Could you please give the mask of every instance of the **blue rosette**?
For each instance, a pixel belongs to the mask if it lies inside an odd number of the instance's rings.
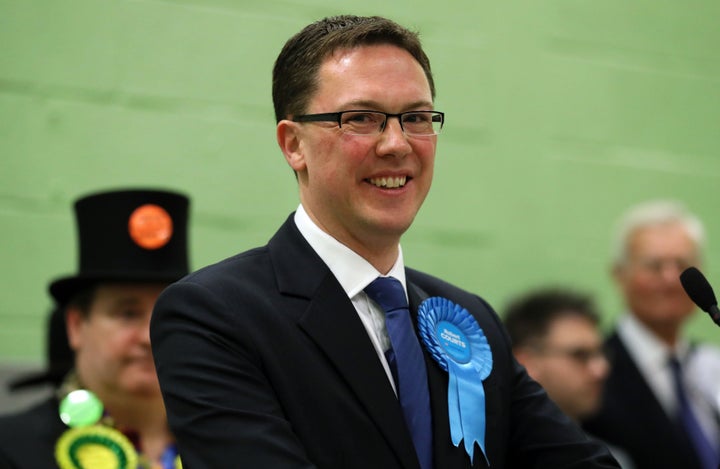
[[[448,396],[448,409],[452,443],[457,446],[464,440],[464,447],[472,462],[474,458],[474,443],[477,443],[489,465],[485,448],[486,415],[485,410],[485,394],[482,381],[489,376],[492,369],[492,355],[488,341],[474,317],[464,308],[445,298],[439,297],[431,297],[422,302],[418,311],[418,324],[421,337],[425,346],[440,366],[449,373]]]

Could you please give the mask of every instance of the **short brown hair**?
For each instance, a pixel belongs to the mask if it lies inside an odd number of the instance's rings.
[[[566,317],[576,317],[583,318],[596,326],[599,326],[600,318],[593,300],[589,295],[568,289],[551,287],[532,291],[513,300],[506,309],[504,320],[505,325],[514,347],[524,347],[544,339],[555,320]]]
[[[303,114],[311,97],[317,89],[317,73],[324,59],[337,50],[353,48],[361,45],[388,44],[394,45],[406,50],[417,60],[425,72],[430,87],[431,97],[435,98],[435,89],[428,57],[423,50],[417,33],[411,31],[388,19],[376,16],[366,17],[344,15],[324,18],[309,25],[287,41],[274,64],[272,95],[277,122],[290,116]]]

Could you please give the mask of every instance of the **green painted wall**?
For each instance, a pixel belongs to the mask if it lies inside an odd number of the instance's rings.
[[[436,179],[429,198],[403,243],[407,264],[432,272],[482,295],[499,309],[513,295],[544,284],[566,284],[595,293],[610,325],[621,307],[607,273],[609,242],[614,220],[627,205],[652,197],[679,197],[706,220],[710,238],[706,272],[720,289],[720,214],[717,210],[720,187],[720,4],[716,0],[658,1],[412,1],[365,0],[362,4],[314,0],[257,1],[205,0],[108,0],[24,1],[0,0],[0,284],[0,359],[31,363],[43,360],[43,325],[50,303],[45,287],[53,278],[75,272],[76,250],[71,201],[86,192],[114,187],[153,185],[183,190],[192,196],[191,238],[193,267],[199,267],[265,242],[297,203],[296,183],[275,143],[270,90],[271,66],[284,41],[311,20],[338,13],[383,14],[420,31],[432,61],[438,87],[437,108],[447,113],[447,126],[439,144]],[[720,333],[699,313],[691,325],[693,335],[720,343]]]

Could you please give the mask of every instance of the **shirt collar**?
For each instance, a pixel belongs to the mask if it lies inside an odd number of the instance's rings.
[[[338,281],[348,297],[352,298],[359,293],[371,282],[376,278],[383,275],[372,266],[369,262],[333,237],[319,228],[309,216],[301,203],[295,212],[294,220],[301,234],[329,268]],[[398,257],[388,275],[397,278],[402,284],[407,292],[402,249],[398,246]]]
[[[642,323],[632,314],[627,314],[619,321],[618,332],[631,355],[642,368],[647,370],[651,370],[665,367],[668,361],[669,356],[674,354],[682,363],[689,352],[689,347],[686,341],[679,340],[674,350],[669,347],[663,342],[646,326]]]

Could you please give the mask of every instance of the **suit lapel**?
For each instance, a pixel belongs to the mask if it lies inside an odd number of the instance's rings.
[[[692,447],[691,441],[687,438],[685,430],[674,420],[669,417],[645,379],[617,333],[615,333],[608,341],[609,348],[616,356],[613,362],[615,377],[612,377],[617,393],[626,395],[626,400],[631,403],[636,415],[643,415],[643,419],[649,427],[654,429],[656,435],[665,435],[670,440],[674,440],[681,444],[685,445],[688,449]]]
[[[300,314],[298,325],[324,352],[339,374],[352,390],[367,413],[395,451],[403,466],[407,468],[417,468],[418,464],[411,438],[405,426],[401,409],[375,350],[355,309],[338,282],[326,266],[303,238],[290,217],[271,241],[269,247],[280,290],[284,294],[303,297],[308,300],[305,311]]]

